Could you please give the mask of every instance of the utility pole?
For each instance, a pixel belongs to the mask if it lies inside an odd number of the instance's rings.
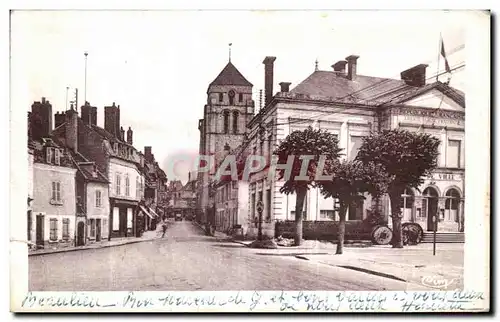
[[[65,111],[67,111],[68,107],[68,94],[69,88],[67,85],[66,90],[66,94],[65,107]]]
[[[85,59],[85,76],[84,93],[84,104],[86,104],[87,100],[86,101],[87,87],[87,59],[88,53],[86,52],[84,53]]]

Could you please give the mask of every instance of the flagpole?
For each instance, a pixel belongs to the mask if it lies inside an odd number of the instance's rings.
[[[436,82],[439,81],[439,76],[440,58],[441,54],[442,38],[441,32],[440,31],[439,37],[438,54],[437,67]]]

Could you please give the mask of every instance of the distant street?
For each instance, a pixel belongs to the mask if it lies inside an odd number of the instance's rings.
[[[108,248],[61,253],[29,257],[29,286],[31,291],[130,291],[160,291],[233,290],[405,290],[407,285],[401,282],[356,271],[319,264],[299,259],[289,255],[276,255],[264,250],[249,249],[242,245],[218,240],[204,235],[192,222],[174,222],[169,228],[167,237],[152,241]]]

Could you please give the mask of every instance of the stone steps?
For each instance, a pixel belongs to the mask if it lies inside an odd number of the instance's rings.
[[[437,232],[436,235],[436,242],[439,243],[464,243],[465,241],[465,237],[464,233],[460,232]],[[434,239],[433,232],[424,232],[424,237],[423,235],[422,243],[433,243]]]

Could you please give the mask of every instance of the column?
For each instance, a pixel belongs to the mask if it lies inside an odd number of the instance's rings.
[[[344,152],[344,155],[339,158],[342,160],[343,160],[347,158],[348,150],[348,138],[349,140],[348,131],[348,124],[346,120],[341,126],[340,133],[339,144],[340,148],[342,148]]]
[[[465,228],[464,226],[465,222],[464,213],[464,198],[461,198],[459,202],[458,211],[458,217],[459,221],[458,230],[460,232],[464,232]]]

